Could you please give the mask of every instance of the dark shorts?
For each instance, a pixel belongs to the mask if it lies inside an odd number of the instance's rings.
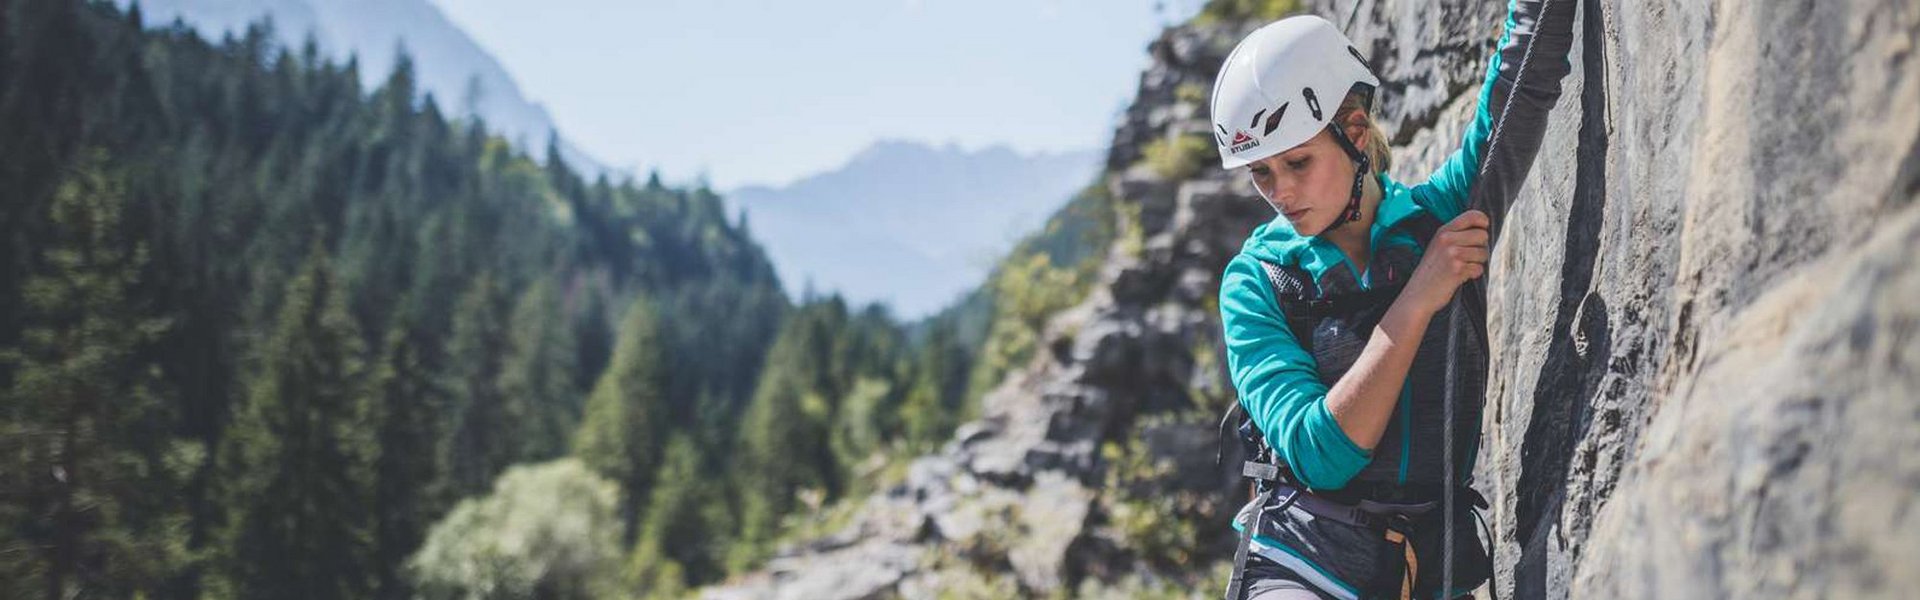
[[[1247,600],[1327,600],[1325,596],[1303,583],[1279,579],[1266,579],[1251,582],[1248,587]]]
[[[1256,555],[1250,555],[1246,566],[1247,588],[1245,600],[1332,600],[1332,597],[1322,593],[1287,569],[1263,557]],[[1471,598],[1471,595],[1464,595],[1460,598]]]
[[[1323,594],[1287,569],[1259,555],[1250,555],[1246,566],[1247,590],[1245,600],[1331,600],[1330,596]]]

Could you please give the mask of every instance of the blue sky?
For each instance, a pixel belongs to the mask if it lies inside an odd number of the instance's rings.
[[[877,139],[908,139],[976,148],[1003,143],[1021,151],[1089,149],[1106,145],[1116,116],[1130,98],[1146,58],[1145,46],[1165,23],[1191,15],[1201,0],[827,0],[811,2],[722,0],[430,0],[503,62],[529,97],[546,106],[564,135],[607,165],[642,173],[658,168],[668,179],[686,181],[703,174],[721,190],[748,184],[779,184],[836,166]]]

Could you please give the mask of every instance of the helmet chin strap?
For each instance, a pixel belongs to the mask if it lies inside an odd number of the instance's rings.
[[[1349,202],[1339,218],[1322,233],[1336,229],[1347,223],[1358,221],[1361,216],[1361,203],[1365,177],[1371,173],[1371,164],[1367,155],[1356,147],[1337,124],[1329,124],[1328,129],[1336,143],[1350,156],[1356,166]]]

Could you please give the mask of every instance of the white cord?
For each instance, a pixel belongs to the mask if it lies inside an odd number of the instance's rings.
[[[1519,84],[1526,74],[1534,46],[1539,36],[1540,23],[1535,22],[1522,56],[1522,60],[1512,86],[1503,104],[1498,118],[1491,132],[1487,147],[1486,155],[1482,157],[1482,162],[1479,175],[1484,177],[1490,165],[1493,152],[1504,129],[1504,123],[1514,97],[1521,88]],[[1548,8],[1554,0],[1542,0],[1540,18],[1544,19]]]

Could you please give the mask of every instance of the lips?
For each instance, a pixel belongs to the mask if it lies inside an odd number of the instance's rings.
[[[1295,211],[1285,212],[1283,216],[1292,221],[1297,221],[1308,212],[1311,210],[1304,208]]]

